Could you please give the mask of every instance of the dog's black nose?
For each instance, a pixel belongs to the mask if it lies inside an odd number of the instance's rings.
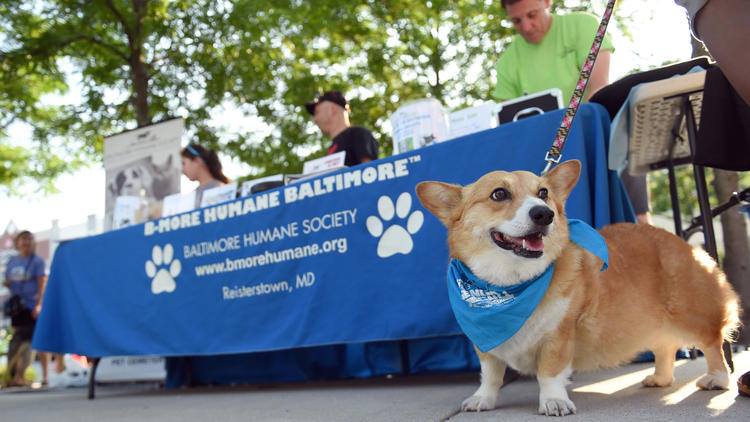
[[[546,226],[552,223],[554,217],[554,213],[551,209],[546,206],[539,205],[531,208],[529,212],[529,215],[532,221],[537,225]]]

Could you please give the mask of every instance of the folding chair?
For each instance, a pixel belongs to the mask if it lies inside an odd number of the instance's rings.
[[[669,188],[676,234],[687,240],[694,232],[703,231],[706,252],[719,263],[712,218],[741,202],[750,202],[750,189],[735,193],[728,201],[712,210],[709,203],[709,196],[705,176],[705,167],[725,168],[731,170],[750,170],[750,118],[750,107],[720,97],[720,91],[733,91],[728,85],[722,86],[723,76],[718,68],[709,65],[705,58],[699,58],[691,61],[634,75],[619,85],[602,89],[591,100],[605,105],[614,117],[613,110],[630,95],[630,137],[628,147],[628,166],[631,174],[642,174],[653,170],[668,169]],[[683,230],[674,167],[683,164],[692,164],[700,215],[693,218],[689,227]],[[738,129],[740,133],[724,133],[717,135],[709,132],[714,128],[727,126],[722,117],[726,113],[740,113],[738,127],[747,121],[746,127]],[[717,144],[748,145],[747,149],[741,148],[739,152],[732,146],[723,148],[728,152],[721,154],[716,154]],[[731,370],[734,370],[730,345],[725,342],[724,353]],[[696,66],[703,67],[706,71],[680,75]],[[712,129],[700,130],[702,120],[710,120]],[[712,84],[709,90],[706,84],[707,75],[711,75]],[[708,92],[711,98],[704,103],[704,96]]]

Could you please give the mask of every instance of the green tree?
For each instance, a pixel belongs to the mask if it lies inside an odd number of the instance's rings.
[[[2,72],[0,86],[0,106],[5,117],[2,128],[14,121],[23,121],[33,127],[34,145],[26,148],[25,157],[37,166],[15,167],[5,180],[12,182],[17,175],[50,181],[61,172],[100,157],[103,136],[178,114],[186,114],[194,132],[206,132],[209,143],[216,138],[208,127],[205,101],[190,102],[187,97],[192,88],[207,84],[203,75],[211,74],[204,69],[216,65],[211,58],[212,33],[199,36],[201,23],[206,27],[206,16],[215,7],[211,1],[197,2],[192,1],[106,0],[87,1],[67,0],[28,2],[21,0],[4,0],[0,9],[0,68]],[[42,106],[44,95],[68,93],[71,88],[68,84],[70,77],[78,80],[80,103],[54,106]]]
[[[0,156],[8,159],[0,183],[9,187],[29,178],[50,181],[62,172],[100,159],[103,136],[176,116],[186,117],[189,138],[216,148],[251,165],[257,175],[299,171],[302,159],[322,153],[325,142],[301,106],[321,90],[342,89],[352,98],[352,122],[373,129],[386,154],[390,153],[387,118],[403,101],[431,96],[454,108],[487,99],[493,83],[493,64],[512,33],[498,1],[482,0],[382,1],[214,0],[40,0],[32,3],[22,0],[1,0],[0,11],[0,129],[20,120],[34,128],[33,145],[2,145]],[[245,133],[232,133],[216,123],[226,109],[238,110],[254,127]],[[44,99],[68,93],[81,94],[79,103],[57,105]],[[557,12],[590,7],[587,2],[553,2]]]

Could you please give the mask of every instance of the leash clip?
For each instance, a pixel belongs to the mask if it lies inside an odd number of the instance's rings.
[[[547,163],[541,174],[541,175],[545,175],[551,168],[554,165],[559,163],[562,157],[562,154],[556,154],[556,158],[553,158],[550,153],[550,151],[547,151],[545,155],[545,160]]]

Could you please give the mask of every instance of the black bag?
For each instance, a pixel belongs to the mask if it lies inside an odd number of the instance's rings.
[[[4,306],[4,311],[11,320],[11,325],[14,327],[19,327],[33,325],[35,320],[30,309],[24,306],[22,299],[19,295],[13,295],[6,303]]]
[[[5,302],[3,311],[5,316],[12,319],[17,319],[21,314],[24,311],[25,307],[20,296],[16,294],[14,294]]]
[[[17,294],[13,294],[5,303],[3,307],[3,311],[5,316],[11,319],[11,324],[14,326],[19,326],[31,324],[35,321],[30,309],[26,308],[23,303],[21,296]],[[34,255],[32,253],[24,270],[24,276],[28,277],[29,269],[33,261]]]

